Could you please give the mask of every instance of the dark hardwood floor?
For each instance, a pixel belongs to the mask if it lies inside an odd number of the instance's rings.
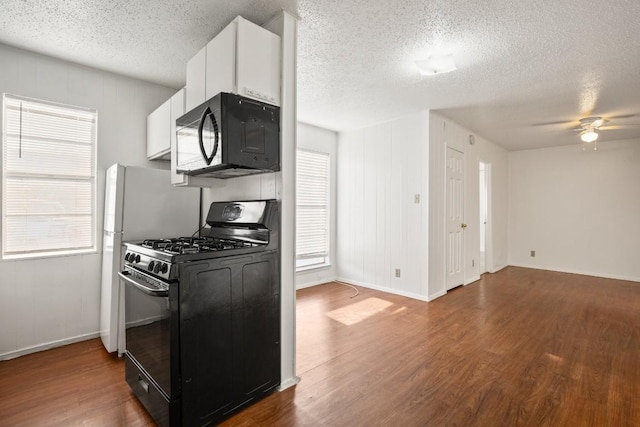
[[[361,288],[357,297],[351,287],[333,283],[298,291],[297,321],[297,374],[303,379],[297,386],[273,394],[224,422],[228,426],[519,426],[640,426],[640,283],[604,279],[584,276],[510,267],[428,303]],[[99,340],[92,340],[0,363],[0,426],[63,425],[114,426],[154,425],[124,383],[123,362],[103,351]]]

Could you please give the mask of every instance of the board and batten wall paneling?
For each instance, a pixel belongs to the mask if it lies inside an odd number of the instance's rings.
[[[446,252],[445,213],[445,168],[446,158],[445,121],[442,117],[430,112],[429,119],[429,210],[429,223],[428,260],[429,268],[428,291],[429,300],[446,294],[445,257]]]
[[[469,136],[473,132],[434,112],[430,112],[429,144],[430,160],[429,178],[430,182],[429,213],[429,298],[433,299],[446,293],[445,260],[446,247],[445,226],[445,167],[447,147],[452,147],[465,154],[464,210],[464,222],[468,225],[465,230],[464,263],[464,284],[471,283],[479,278],[479,161],[491,163],[492,173],[491,192],[492,196],[491,205],[492,219],[491,240],[493,244],[492,265],[488,266],[488,271],[495,272],[507,265],[507,181],[508,159],[506,150],[475,134],[475,144],[469,144]]]
[[[605,141],[598,144],[598,151],[582,150],[578,144],[544,149],[509,152],[509,264],[513,265],[636,281],[640,281],[640,200],[638,188],[640,181],[640,139],[616,141]],[[529,254],[535,250],[535,258]]]
[[[335,280],[337,276],[336,259],[337,221],[336,217],[337,195],[336,181],[337,171],[337,133],[326,129],[298,122],[297,129],[298,134],[297,139],[299,149],[303,149],[330,154],[330,233],[329,237],[330,241],[330,266],[304,271],[296,272],[296,289],[299,289],[315,285],[329,282]]]
[[[363,281],[362,248],[356,248],[356,234],[364,232],[361,227],[362,213],[358,213],[363,207],[356,204],[355,197],[358,192],[362,193],[362,179],[358,180],[358,173],[362,170],[364,130],[358,130],[340,133],[338,137],[338,170],[337,181],[338,185],[337,220],[337,257],[338,277],[351,279],[359,283]]]
[[[14,357],[27,353],[84,339],[98,336],[99,324],[102,231],[105,177],[105,169],[117,162],[127,165],[168,168],[167,163],[146,161],[146,116],[174,93],[173,89],[106,72],[0,44],[0,91],[40,99],[96,109],[98,113],[96,205],[97,252],[91,254],[24,260],[0,260],[0,359]]]
[[[338,226],[338,278],[346,282],[424,300],[428,299],[427,288],[427,240],[428,209],[425,204],[428,197],[428,112],[423,112],[400,119],[357,130],[341,132],[338,137],[338,204],[337,208]],[[400,269],[400,277],[396,277],[396,269]],[[416,204],[416,195],[421,200]]]

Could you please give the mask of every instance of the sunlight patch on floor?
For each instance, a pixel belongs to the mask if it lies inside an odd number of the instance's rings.
[[[563,362],[563,358],[559,356],[550,353],[546,353],[546,356],[552,361],[557,363],[561,363]]]
[[[391,302],[381,299],[372,297],[366,299],[326,313],[326,315],[332,319],[349,326],[362,321],[384,310],[393,305]]]

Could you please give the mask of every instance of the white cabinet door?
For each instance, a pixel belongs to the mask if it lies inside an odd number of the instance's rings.
[[[241,17],[237,17],[199,52],[187,63],[187,83],[186,112],[221,92],[230,92],[280,106],[281,68],[281,40],[279,36]]]
[[[206,61],[207,57],[206,52],[206,46],[187,62],[186,89],[186,98],[185,111],[189,111],[201,104],[207,99],[205,95],[206,81]]]
[[[206,94],[205,98],[209,99],[221,92],[225,92],[236,93],[236,44],[237,22],[234,20],[221,32],[212,40],[206,45]]]
[[[167,101],[147,116],[147,159],[162,159],[167,160],[170,155],[170,127],[169,129],[171,111],[170,102]]]
[[[239,17],[238,21],[236,59],[237,81],[237,93],[244,96],[260,100],[273,105],[280,106],[281,56],[281,44],[279,36],[259,26]]]

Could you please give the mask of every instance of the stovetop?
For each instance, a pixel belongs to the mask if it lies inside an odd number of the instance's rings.
[[[178,237],[180,238],[160,239],[146,239],[140,245],[146,248],[174,255],[193,254],[198,253],[224,251],[234,249],[249,248],[259,246],[256,244],[238,240],[231,240],[206,237]]]
[[[238,255],[266,250],[266,245],[237,240],[215,238],[211,237],[180,237],[177,238],[147,239],[141,242],[124,242],[127,248],[125,255],[125,264],[144,270],[152,269],[148,266],[157,267],[160,263],[161,269],[164,264],[171,265],[186,262]],[[168,265],[165,269],[170,269]]]

